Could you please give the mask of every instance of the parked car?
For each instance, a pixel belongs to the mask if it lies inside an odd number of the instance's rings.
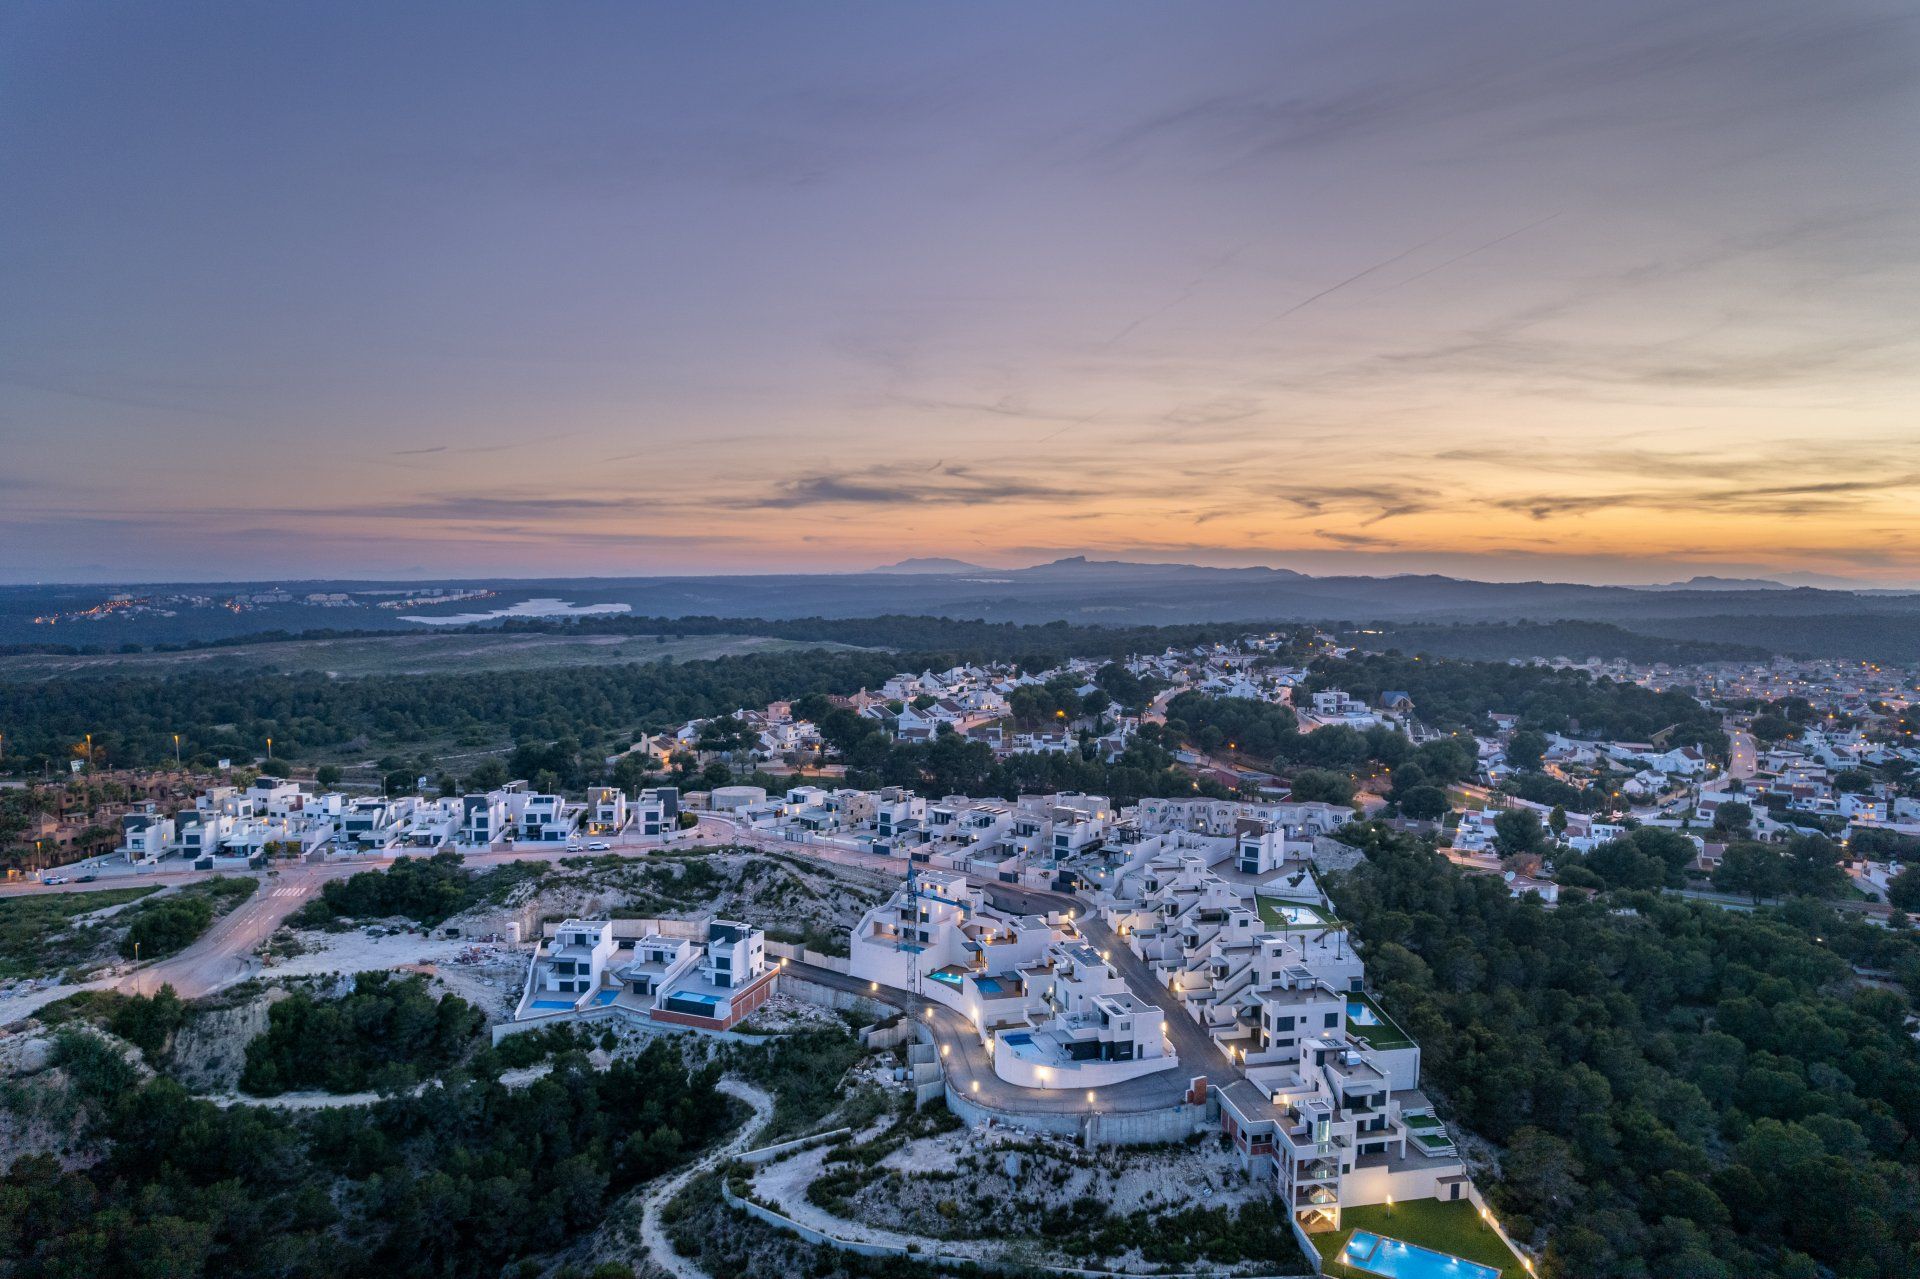
[[[586,851],[601,852],[611,851],[611,845],[604,841],[593,841],[586,844]]]

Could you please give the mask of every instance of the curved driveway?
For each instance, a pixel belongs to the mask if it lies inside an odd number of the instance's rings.
[[[783,971],[795,977],[876,1000],[898,1008],[930,1027],[950,1084],[957,1093],[989,1108],[1018,1113],[1086,1114],[1089,1110],[1116,1112],[1150,1111],[1177,1104],[1184,1097],[1192,1071],[1181,1066],[1093,1090],[1096,1101],[1089,1107],[1084,1090],[1027,1088],[1006,1082],[994,1072],[991,1059],[969,1020],[951,1008],[899,988],[878,984],[792,960]]]

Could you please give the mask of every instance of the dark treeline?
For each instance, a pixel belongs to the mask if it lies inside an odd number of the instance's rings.
[[[377,971],[357,974],[351,991],[336,999],[317,998],[303,990],[295,990],[269,1008],[267,1029],[249,1042],[239,1088],[254,1095],[273,1095],[293,1089],[317,1088],[341,1094],[376,1088],[394,1092],[455,1063],[472,1047],[486,1015],[458,996],[433,997],[424,978]]]
[[[899,658],[887,654],[818,651],[737,656],[697,662],[636,664],[458,675],[386,676],[337,681],[322,674],[207,673],[58,680],[29,685],[0,683],[0,722],[7,725],[7,764],[37,772],[43,758],[62,766],[88,731],[103,765],[138,766],[172,761],[174,733],[180,733],[188,757],[252,759],[272,736],[277,758],[355,742],[410,743],[477,732],[545,742],[593,728],[603,734],[635,732],[815,691],[846,693],[881,683],[899,669]]]
[[[477,874],[468,870],[460,853],[445,851],[428,856],[400,856],[385,871],[369,871],[323,884],[320,896],[307,902],[289,918],[295,927],[325,927],[340,918],[375,919],[402,916],[431,927],[481,902],[502,900],[513,887],[549,873],[550,865],[538,861],[508,863]]]
[[[847,764],[847,784],[858,787],[910,786],[932,795],[959,794],[1015,798],[1022,794],[1074,791],[1108,796],[1117,804],[1131,803],[1143,797],[1201,793],[1224,798],[1232,793],[1211,780],[1197,780],[1174,767],[1174,758],[1158,725],[1145,725],[1116,760],[1108,763],[1095,749],[1088,729],[1084,739],[1066,752],[1021,754],[997,760],[989,745],[947,730],[928,743],[895,743],[879,722],[825,704],[824,699],[808,698],[796,703],[795,713],[810,716]]]
[[[501,630],[552,633],[675,635],[747,634],[885,648],[947,658],[947,665],[963,661],[1012,661],[1039,668],[1075,657],[1121,659],[1131,655],[1231,641],[1248,634],[1273,631],[1302,636],[1311,633],[1295,623],[1222,622],[1159,626],[1130,625],[1100,626],[1058,622],[1026,624],[916,615],[884,615],[875,617],[838,619],[815,617],[786,620],[748,619],[707,616],[676,617],[597,616],[578,619],[511,619],[501,624]]]
[[[499,1275],[520,1258],[546,1256],[598,1223],[615,1197],[670,1168],[717,1137],[731,1121],[732,1105],[716,1088],[718,1068],[690,1072],[665,1040],[597,1072],[580,1052],[559,1057],[551,1074],[510,1092],[498,1082],[499,1059],[484,1049],[474,1071],[414,1096],[296,1116],[248,1106],[224,1108],[191,1097],[170,1078],[141,1083],[133,1068],[100,1041],[69,1033],[60,1041],[60,1058],[93,1117],[88,1134],[106,1154],[97,1165],[66,1172],[48,1155],[21,1159],[0,1180],[0,1273],[24,1279],[85,1275],[156,1279],[315,1279],[337,1275],[435,1276],[444,1279]]]
[[[1155,626],[1082,625],[1059,621],[1036,625],[931,616],[892,614],[861,618],[768,619],[718,616],[648,617],[626,615],[573,618],[513,618],[497,623],[439,630],[440,634],[464,632],[667,636],[746,635],[907,650],[964,661],[1062,660],[1073,657],[1124,657],[1135,653],[1229,641],[1249,633],[1306,633],[1298,623],[1221,622]],[[194,651],[306,640],[391,639],[422,633],[384,628],[321,628],[297,631],[272,629],[241,635],[178,642],[128,643],[115,646],[51,643],[0,644],[0,655],[64,655]]]
[[[1376,825],[1348,829],[1368,860],[1333,884],[1334,901],[1363,941],[1370,980],[1422,1048],[1425,1073],[1450,1118],[1504,1148],[1495,1196],[1505,1221],[1522,1238],[1544,1228],[1550,1241],[1546,1274],[1571,1277],[1738,1279],[1754,1277],[1889,1279],[1920,1273],[1920,1050],[1904,1027],[1909,999],[1853,981],[1849,962],[1920,972],[1914,938],[1850,920],[1816,901],[1748,915],[1641,892],[1570,901],[1549,912],[1534,899],[1512,900],[1498,878],[1462,875],[1418,842]]]
[[[568,737],[598,741],[815,692],[843,694],[878,685],[902,670],[943,669],[962,661],[1015,660],[1039,668],[1073,656],[1115,655],[1229,638],[1247,632],[1245,625],[1117,628],[998,624],[918,617],[884,618],[763,622],[751,619],[586,619],[570,622],[513,624],[515,629],[588,633],[627,631],[646,634],[750,633],[897,650],[758,654],[676,663],[665,662],[452,675],[403,675],[334,679],[319,673],[221,672],[110,675],[23,684],[0,682],[0,725],[5,725],[8,767],[31,772],[65,765],[87,733],[93,733],[97,762],[107,766],[146,766],[171,761],[178,732],[187,757],[207,764],[220,757],[248,760],[262,753],[270,735],[278,758],[349,744],[407,745],[441,737],[547,743]]]
[[[1770,649],[1752,644],[1674,638],[1641,634],[1606,622],[1564,620],[1558,621],[1466,622],[1452,624],[1378,623],[1367,632],[1350,632],[1342,636],[1343,642],[1371,649],[1385,648],[1449,658],[1485,661],[1565,657],[1577,662],[1592,657],[1647,663],[1687,664],[1726,661],[1764,661],[1773,654]]]

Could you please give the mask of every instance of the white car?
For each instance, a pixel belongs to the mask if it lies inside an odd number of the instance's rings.
[[[580,842],[570,841],[565,846],[567,851],[583,851],[583,846]]]
[[[586,851],[601,852],[611,851],[611,845],[603,841],[596,841],[586,844]]]

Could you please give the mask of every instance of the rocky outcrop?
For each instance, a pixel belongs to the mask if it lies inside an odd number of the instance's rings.
[[[197,1009],[176,1033],[167,1053],[167,1071],[193,1092],[224,1092],[234,1090],[245,1061],[246,1046],[267,1028],[270,1007],[288,994],[284,989],[270,987],[242,1001],[223,1006]]]

